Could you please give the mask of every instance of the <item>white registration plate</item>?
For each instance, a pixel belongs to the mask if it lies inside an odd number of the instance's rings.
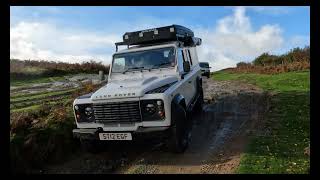
[[[131,133],[99,133],[99,136],[100,140],[132,140],[132,136]]]

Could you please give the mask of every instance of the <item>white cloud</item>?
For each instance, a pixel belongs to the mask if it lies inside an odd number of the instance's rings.
[[[72,28],[64,27],[59,26],[57,23],[51,22],[39,22],[27,21],[29,22],[20,21],[20,22],[10,26],[10,58],[25,59],[33,59],[54,60],[74,63],[75,62],[81,62],[93,59],[99,61],[101,61],[105,64],[109,64],[111,61],[112,52],[116,51],[114,43],[122,40],[122,36],[124,32],[121,32],[117,29],[113,30],[118,34],[114,34],[80,30]],[[157,19],[151,17],[145,17],[139,20],[139,23],[121,23],[116,27],[122,29],[129,29],[133,31],[145,28],[164,26],[171,22]],[[97,53],[97,49],[103,52]]]
[[[251,60],[262,53],[272,51],[280,48],[283,44],[282,29],[277,25],[270,25],[268,24],[261,27],[257,31],[253,31],[249,17],[245,15],[246,8],[242,7],[236,7],[232,15],[223,18],[218,21],[216,27],[204,30],[202,29],[194,30],[197,32],[198,36],[203,38],[203,45],[198,48],[198,55],[201,61],[208,61],[213,68],[212,70],[214,71],[229,67],[234,67],[238,62]]]
[[[53,24],[34,22],[21,22],[10,28],[10,58],[29,59],[36,59],[57,60],[67,62],[80,62],[94,59],[98,61],[102,61],[106,64],[110,62],[111,54],[105,53],[92,53],[97,48],[105,48],[107,53],[109,48],[114,48],[114,42],[121,40],[121,35],[100,34],[96,32],[88,32],[65,28],[58,27]]]

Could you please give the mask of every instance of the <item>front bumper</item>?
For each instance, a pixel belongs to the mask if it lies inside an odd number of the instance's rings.
[[[210,71],[202,71],[202,75],[206,75],[204,76],[210,75]]]
[[[170,127],[140,127],[135,131],[103,131],[103,129],[102,128],[98,128],[94,129],[95,128],[85,129],[73,129],[73,137],[76,138],[86,139],[95,140],[99,140],[99,133],[110,133],[115,132],[113,133],[129,132],[132,134],[133,138],[133,139],[142,137],[148,134],[148,137],[160,137],[167,136]]]

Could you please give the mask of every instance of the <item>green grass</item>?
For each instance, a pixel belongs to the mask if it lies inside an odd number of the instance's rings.
[[[35,74],[40,74],[46,71],[48,69],[44,68],[37,67],[33,67],[27,66],[29,67],[26,67],[23,69],[24,73]]]
[[[271,134],[260,136],[253,136],[245,152],[242,156],[239,167],[236,172],[241,173],[309,173],[310,162],[310,158],[304,154],[304,149],[310,144],[310,105],[310,99],[309,94],[310,90],[310,78],[309,71],[303,72],[291,72],[274,75],[250,74],[239,74],[220,71],[220,72],[213,73],[213,79],[218,80],[231,80],[242,81],[257,85],[267,91],[273,91],[277,92],[271,99],[271,107],[269,111],[266,115],[266,127],[271,128]]]
[[[22,79],[18,79],[10,78],[10,86],[26,86],[31,85],[37,83],[46,83],[58,81],[63,81],[65,78],[65,76],[56,76],[52,77],[34,77],[26,79],[20,80]]]
[[[218,80],[233,80],[242,81],[257,85],[258,86],[266,90],[270,90],[279,92],[290,91],[305,91],[303,92],[309,91],[310,87],[310,73],[309,71],[297,72],[291,72],[272,75],[260,74],[256,74],[250,73],[244,74],[230,73],[222,71],[217,72],[213,73],[213,79]]]
[[[34,76],[21,79],[18,78],[10,77],[10,86],[27,86],[38,83],[46,83],[58,81],[62,81],[65,80],[65,77],[69,77],[67,78],[77,75],[86,75],[86,73],[79,73],[75,74],[73,73],[69,73],[67,74],[55,75],[50,77],[42,76]]]
[[[41,103],[34,104],[32,103],[29,105],[21,107],[17,107],[10,109],[10,112],[23,112],[21,111],[28,112],[35,111],[37,110],[42,106]],[[66,101],[70,100],[70,96],[66,96],[62,98],[54,101],[48,102],[46,102],[46,104],[53,105],[58,104],[62,102],[66,102]]]
[[[79,89],[77,88],[71,88],[73,89],[68,89],[56,91],[46,91],[29,94],[27,94],[20,92],[13,92],[10,96],[10,112],[31,111],[36,110],[40,107],[39,103],[40,104],[45,101],[52,100],[60,102],[61,100],[65,100],[66,98],[70,98],[70,94],[75,91]],[[36,83],[45,83],[65,80],[66,77],[72,77],[69,75],[63,75],[65,76],[60,75],[62,76],[44,77],[33,77],[29,79],[23,79],[25,80],[11,78],[10,85],[11,86],[17,86],[20,88],[27,88],[32,85]],[[82,74],[78,74],[76,75],[80,75]]]
[[[18,108],[10,109],[10,112],[15,112],[30,111],[34,111],[40,108],[42,106],[40,105],[31,105],[31,106],[20,108]]]
[[[10,97],[10,102],[12,103],[20,101],[29,100],[41,99],[46,98],[51,98],[49,97],[60,95],[64,95],[69,94],[77,90],[78,89],[70,89],[66,90],[58,91],[54,91],[38,93],[36,95],[32,95],[31,93],[31,95],[19,96],[18,97],[14,96]]]
[[[52,102],[48,102],[46,103],[53,104],[58,103],[69,99],[71,94],[75,91],[79,89],[77,88],[73,88],[75,89],[70,89],[57,91],[49,92],[45,92],[33,94],[23,96],[17,95],[19,96],[11,96],[10,99],[10,112],[32,111],[36,110],[40,107],[42,102],[53,100]]]

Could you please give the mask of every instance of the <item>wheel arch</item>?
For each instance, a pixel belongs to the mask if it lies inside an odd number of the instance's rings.
[[[178,107],[176,106],[181,105],[184,109],[185,111],[186,109],[186,104],[184,96],[180,94],[177,94],[177,96],[176,94],[172,100],[171,105],[171,125],[174,125],[176,123],[174,119],[175,118],[172,118],[175,112],[174,111],[175,107]]]
[[[186,104],[184,96],[180,94],[176,94],[173,99],[171,105],[181,105],[185,110],[186,108]]]

